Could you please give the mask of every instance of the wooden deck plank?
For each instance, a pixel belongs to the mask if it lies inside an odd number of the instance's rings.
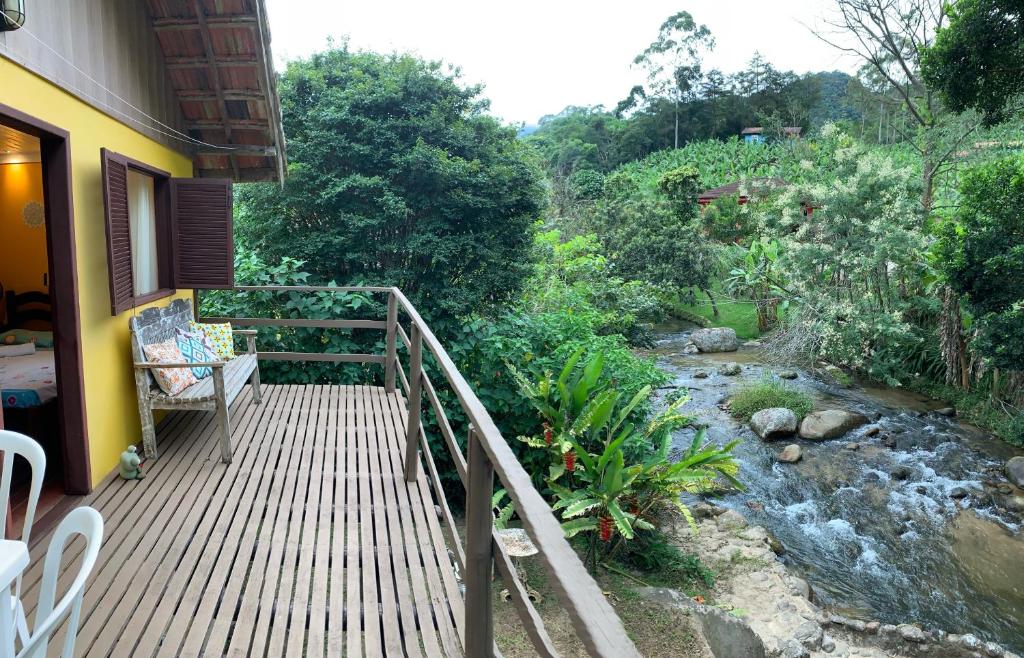
[[[324,392],[324,401],[321,410],[321,424],[317,427],[322,430],[317,441],[323,444],[323,462],[321,466],[321,482],[318,488],[319,499],[314,510],[308,513],[317,515],[314,526],[315,536],[315,545],[312,551],[312,562],[310,566],[308,631],[306,636],[305,657],[310,658],[324,658],[327,639],[327,605],[331,595],[329,588],[331,543],[334,532],[335,478],[337,473],[336,454],[336,441],[339,386],[328,386]],[[293,626],[298,617],[293,615]]]
[[[288,446],[279,437],[284,436],[291,414],[298,414],[297,397],[298,387],[290,387],[288,399],[266,431],[278,447],[268,459],[265,476],[252,494],[254,498],[252,510],[235,559],[226,578],[218,608],[215,612],[206,646],[206,654],[219,656],[223,654],[234,625],[235,616],[240,614],[243,597],[242,591],[250,580],[258,580],[258,565],[265,564],[265,556],[269,547],[267,541],[259,542],[260,530],[266,522],[272,523],[279,498],[274,495],[279,492],[282,485],[271,476],[281,458],[282,453]],[[259,559],[263,548],[264,560]]]
[[[164,532],[172,536],[188,525],[187,517],[196,499],[180,500],[181,493],[199,487],[207,480],[200,471],[189,467],[190,460],[208,461],[218,447],[209,438],[209,430],[217,424],[211,414],[198,414],[184,428],[198,439],[180,461],[168,462],[175,465],[169,470],[160,471],[154,480],[147,479],[140,482],[120,482],[120,487],[132,488],[122,505],[128,513],[122,523],[122,532],[106,534],[112,541],[101,550],[99,566],[93,575],[93,583],[85,594],[80,628],[75,647],[86,655],[99,633],[118,635],[123,628],[122,618],[112,621],[114,609],[130,609],[146,589],[138,586],[136,579],[123,576],[124,564],[153,562]],[[53,641],[58,646],[63,640],[64,628],[54,634]],[[183,437],[170,434],[168,443],[176,443]],[[65,571],[66,577],[74,574],[74,569]],[[144,485],[154,482],[155,490]],[[235,409],[236,415],[241,411],[240,407]]]
[[[111,628],[105,629],[95,644],[98,655],[104,655],[105,647],[113,646],[113,654],[119,656],[150,656],[156,651],[162,636],[167,635],[167,644],[173,644],[180,638],[166,630],[174,620],[181,594],[192,581],[192,573],[207,544],[217,538],[221,514],[232,514],[231,502],[246,485],[246,472],[257,463],[267,443],[266,434],[261,431],[263,422],[285,392],[274,390],[261,406],[249,405],[250,413],[236,425],[236,446],[233,464],[225,465],[219,461],[219,448],[213,440],[205,465],[191,469],[205,478],[193,487],[183,487],[179,493],[181,505],[174,515],[183,519],[180,525],[170,525],[164,531],[166,552],[148,555],[139,570],[150,582],[140,595],[128,597],[114,614],[125,621],[125,628],[146,628],[147,632],[136,638]]]
[[[243,549],[228,581],[223,602],[214,619],[212,632],[207,645],[207,654],[221,656],[226,652],[245,655],[252,641],[258,612],[258,603],[265,587],[276,586],[276,581],[270,583],[266,575],[273,548],[271,530],[276,526],[279,516],[286,513],[284,502],[286,473],[301,460],[295,449],[303,405],[302,387],[294,387],[288,414],[280,417],[274,436],[280,448],[268,466],[267,486],[258,492],[259,514],[254,514],[243,540]]]
[[[358,456],[358,440],[356,428],[359,421],[356,416],[355,397],[352,387],[346,387],[346,422],[344,438],[346,457],[345,553],[346,599],[345,621],[346,655],[350,658],[358,658],[362,656],[363,611],[359,541],[360,509],[359,505]]]
[[[415,521],[418,545],[423,561],[423,566],[430,592],[431,607],[442,644],[444,655],[461,655],[462,622],[464,617],[461,594],[454,577],[454,572],[439,526],[422,465],[419,465],[417,481],[407,485],[411,514]],[[406,407],[397,393],[389,402],[393,422],[396,428],[403,426]],[[404,455],[405,443],[404,433],[396,430],[396,444],[400,453]]]
[[[395,487],[405,487],[404,476],[400,466],[395,470],[395,464],[401,464],[402,456],[395,453],[394,444],[386,437],[396,429],[387,423],[380,403],[381,395],[374,395],[372,399],[375,426],[380,427],[384,437],[379,446],[380,463],[385,504],[390,513],[386,517],[399,608],[405,652],[409,657],[420,657],[425,649],[427,656],[439,656],[440,650],[432,622],[429,618],[426,623],[417,623],[417,606],[422,610],[426,609],[426,596],[421,573],[419,553],[412,539],[411,517],[408,513],[408,507],[399,502]]]
[[[320,385],[313,390],[315,412],[311,409],[307,431],[310,436],[312,445],[305,453],[306,463],[310,464],[303,492],[301,487],[297,493],[293,510],[291,535],[283,566],[285,575],[278,596],[277,610],[289,610],[289,614],[277,614],[267,655],[304,658],[310,586],[316,537],[325,452],[324,428],[328,393]]]
[[[363,642],[365,646],[365,652],[368,657],[383,655],[381,635],[379,591],[380,586],[376,545],[373,520],[373,507],[376,503],[371,488],[371,483],[379,473],[374,473],[371,465],[365,402],[365,397],[361,387],[356,387],[354,391],[356,422],[358,468],[360,529],[360,554],[363,596],[362,616],[363,622]]]
[[[375,396],[369,387],[360,386],[360,397],[364,406],[363,415],[367,441],[368,472],[371,490],[372,512],[381,616],[383,620],[399,620],[396,577],[402,577],[402,573],[396,573],[395,566],[392,562],[393,553],[399,548],[391,542],[387,519],[388,514],[400,515],[402,511],[387,507],[386,486],[387,475],[382,470],[382,454],[387,452],[386,428],[378,424],[375,414],[373,400]],[[385,655],[403,655],[403,644],[400,624],[382,623]],[[378,433],[382,434],[378,442]]]
[[[223,537],[222,541],[211,541],[207,543],[199,563],[191,575],[189,585],[176,609],[176,617],[188,619],[190,624],[179,655],[202,655],[202,650],[211,631],[212,621],[218,607],[225,606],[233,612],[236,604],[225,597],[225,586],[237,560],[241,560],[239,571],[244,574],[249,570],[245,567],[251,555],[251,535],[246,535],[247,529],[258,525],[258,518],[262,513],[263,494],[269,489],[273,471],[265,464],[276,462],[282,449],[281,442],[274,440],[283,422],[287,423],[289,407],[264,428],[264,438],[254,468],[237,481],[225,502],[224,510],[213,533],[213,539]],[[175,655],[173,642],[165,642],[161,649],[161,655]],[[219,532],[227,522],[231,522],[225,533]],[[172,628],[167,634],[175,635]]]
[[[346,405],[347,397],[341,387],[336,387],[339,394],[336,404],[336,423],[334,432],[330,439],[336,446],[335,457],[336,469],[334,483],[334,505],[332,509],[331,548],[329,583],[330,598],[329,604],[326,654],[332,658],[343,655],[345,640],[344,632],[346,593],[345,589],[346,519],[347,455],[345,439],[346,427],[348,420]]]
[[[265,564],[254,562],[253,570],[264,568],[261,577],[250,580],[258,582],[261,588],[251,596],[247,596],[248,605],[243,605],[228,650],[228,656],[247,656],[251,646],[266,647],[272,618],[277,611],[286,616],[287,609],[276,611],[274,605],[280,581],[282,563],[292,507],[294,500],[307,437],[305,430],[310,409],[310,387],[300,387],[297,402],[299,406],[298,415],[288,426],[286,442],[290,447],[288,454],[282,461],[284,478],[278,468],[277,478],[282,479],[280,500],[277,505],[276,516],[271,530],[264,535],[267,540],[269,551]]]
[[[146,481],[126,483],[110,477],[80,502],[96,506],[105,517],[107,531],[99,565],[88,584],[75,656],[260,656],[312,658],[398,656],[417,658],[461,655],[462,602],[423,469],[414,483],[406,483],[403,476],[404,400],[373,386],[265,386],[263,406],[252,405],[244,391],[233,407],[235,458],[231,465],[220,464],[215,416],[198,412],[172,412],[159,427],[162,457],[149,465]],[[34,608],[42,553],[49,541],[43,532],[25,580],[26,607]],[[55,637],[48,654],[57,656],[60,643]],[[68,559],[73,563],[78,551],[68,548]]]

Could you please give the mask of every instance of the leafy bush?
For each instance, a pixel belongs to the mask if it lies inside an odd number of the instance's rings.
[[[651,345],[651,324],[664,318],[664,311],[655,286],[643,281],[628,281],[617,275],[615,266],[601,253],[601,244],[594,235],[579,235],[563,243],[560,231],[553,230],[537,234],[535,246],[537,264],[535,273],[528,283],[519,306],[526,312],[535,313],[565,312],[587,316],[598,334],[623,334],[631,344],[647,346]]]
[[[226,290],[204,291],[201,297],[201,315],[209,317],[299,318],[317,320],[383,318],[386,311],[381,299],[360,293],[241,292]],[[384,335],[381,331],[295,327],[264,327],[257,327],[257,346],[262,351],[275,351],[341,353],[384,353]],[[268,361],[261,364],[261,375],[266,383],[289,384],[359,383],[378,381],[382,370],[376,365],[344,363]],[[269,286],[297,286],[312,285],[302,261],[286,257],[273,264],[266,262],[260,254],[238,246],[235,258],[235,274],[238,285]]]
[[[744,386],[733,395],[730,401],[731,411],[733,415],[747,422],[753,414],[764,409],[781,407],[791,409],[800,419],[813,409],[813,400],[809,395],[774,378],[766,377],[760,382]]]
[[[735,477],[739,469],[730,452],[738,441],[719,447],[705,442],[703,430],[697,433],[689,448],[673,463],[668,458],[672,431],[691,423],[691,418],[678,411],[688,400],[680,397],[647,421],[638,410],[649,400],[653,389],[647,385],[628,398],[603,376],[604,355],[598,351],[582,363],[583,349],[573,353],[556,377],[550,371],[533,380],[512,368],[520,389],[542,419],[541,432],[519,438],[542,457],[540,474],[545,475],[547,488],[554,494],[553,510],[561,511],[563,529],[570,538],[584,532],[590,540],[586,558],[594,570],[599,561],[613,557],[623,543],[634,538],[639,530],[652,530],[666,509],[677,508],[694,528],[693,516],[679,498],[683,492],[700,493],[720,489],[719,477],[739,487]]]
[[[969,170],[963,174],[960,186],[961,202],[953,220],[943,226],[939,252],[943,269],[952,287],[966,297],[966,305],[974,317],[979,332],[974,347],[997,367],[1014,370],[1024,370],[1024,225],[1020,215],[1024,200],[1024,157],[1019,156],[995,161]]]

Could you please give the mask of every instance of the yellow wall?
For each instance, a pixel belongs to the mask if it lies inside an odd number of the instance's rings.
[[[46,233],[44,226],[31,227],[26,224],[23,217],[23,208],[30,202],[43,203],[41,163],[20,163],[16,164],[0,164],[0,282],[6,290],[18,292],[35,291],[45,291],[44,276],[47,271]]]
[[[164,146],[100,112],[10,61],[0,58],[0,102],[70,132],[72,183],[76,238],[79,306],[87,416],[93,485],[115,468],[120,454],[128,444],[140,441],[141,435],[131,363],[128,324],[131,310],[113,318],[110,309],[100,151],[104,147],[181,177],[192,176],[191,157]],[[177,296],[191,298],[191,291],[181,291]],[[171,300],[166,297],[153,305],[165,305]]]

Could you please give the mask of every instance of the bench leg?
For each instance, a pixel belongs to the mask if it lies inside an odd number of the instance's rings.
[[[232,463],[232,451],[230,418],[226,405],[220,404],[217,411],[222,457],[222,461],[226,464]]]
[[[142,432],[143,442],[143,453],[146,460],[155,460],[158,455],[156,441],[155,425],[152,410],[147,398],[141,391],[145,391],[148,387],[148,382],[145,378],[146,374],[136,371],[136,377],[140,392],[138,399],[138,407]]]
[[[257,404],[262,404],[262,396],[259,370],[258,365],[253,371],[250,377],[250,381],[252,390],[253,401]]]
[[[155,460],[158,456],[155,428],[152,410],[140,403],[140,414],[142,426],[143,444],[143,451],[146,460]]]
[[[216,398],[216,411],[219,428],[222,457],[222,461],[229,464],[232,460],[231,429],[228,404],[225,390],[223,370],[220,368],[215,368],[213,373]]]

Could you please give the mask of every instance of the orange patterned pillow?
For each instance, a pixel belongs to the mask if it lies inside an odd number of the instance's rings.
[[[190,368],[162,368],[150,370],[162,390],[169,395],[174,395],[194,384],[198,381]],[[144,346],[144,351],[149,363],[182,363],[186,361],[174,338],[162,343],[156,343]]]

